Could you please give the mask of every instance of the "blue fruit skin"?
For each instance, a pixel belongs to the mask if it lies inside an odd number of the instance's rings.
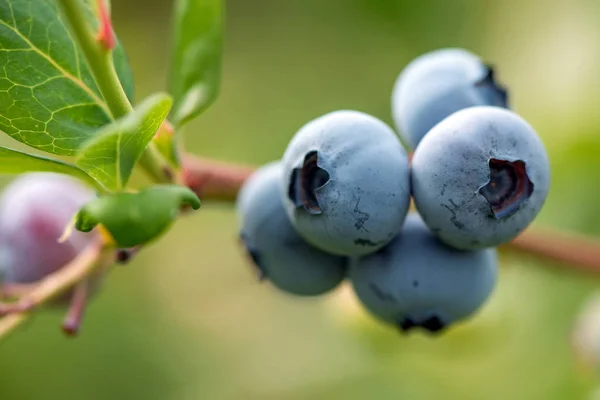
[[[19,176],[6,186],[0,198],[0,270],[5,281],[16,283],[30,283],[35,282],[56,271],[75,258],[96,236],[96,232],[84,233],[75,231],[65,243],[57,242],[64,230],[80,207],[95,197],[94,192],[77,181],[65,175],[50,173],[30,173]]]
[[[550,178],[549,160],[543,144],[534,129],[522,118],[513,112],[502,108],[485,106],[462,110],[447,118],[431,130],[414,153],[412,161],[412,188],[415,206],[431,230],[446,243],[457,248],[469,250],[499,246],[512,240],[532,222],[541,210],[549,192]],[[495,218],[491,212],[490,203],[478,190],[490,181],[489,159],[513,161],[521,160],[525,163],[527,176],[533,184],[533,192],[527,200],[521,202],[514,213],[500,218]]]
[[[407,216],[402,232],[380,252],[356,260],[350,268],[349,278],[360,301],[369,312],[382,321],[396,325],[405,331],[418,326],[431,331],[438,331],[473,315],[486,301],[494,289],[497,279],[497,255],[495,249],[488,249],[470,252],[456,250],[442,243],[431,233],[418,214],[412,213]],[[428,325],[437,318],[438,324]]]
[[[390,241],[400,229],[408,210],[410,202],[410,177],[408,156],[395,133],[389,126],[376,118],[358,111],[342,110],[326,114],[304,125],[291,140],[283,157],[282,193],[287,213],[297,231],[311,244],[333,254],[350,256],[365,255],[376,251]],[[315,150],[318,158],[318,166],[329,174],[329,180],[315,191],[315,196],[322,211],[318,214],[311,213],[289,196],[294,170],[301,167],[306,156]]]
[[[493,79],[493,70],[484,64],[478,56],[463,49],[450,48],[438,50],[422,55],[408,64],[398,77],[393,88],[392,101],[392,114],[396,127],[404,141],[414,150],[429,130],[443,119],[455,112],[467,107],[485,105],[508,107],[506,90],[495,83]]]
[[[314,296],[326,293],[338,286],[344,280],[347,261],[345,258],[325,253],[311,246],[300,237],[291,225],[284,208],[280,193],[282,167],[280,162],[272,162],[260,168],[246,181],[239,194],[236,206],[240,225],[240,235],[248,253],[259,272],[260,277],[269,281],[281,291],[300,296]]]

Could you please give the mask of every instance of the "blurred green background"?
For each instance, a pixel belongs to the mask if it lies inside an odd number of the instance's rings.
[[[436,339],[419,334],[403,336],[364,315],[344,288],[321,299],[302,300],[281,294],[267,284],[258,285],[236,245],[236,220],[231,206],[206,203],[202,211],[180,221],[170,233],[127,266],[116,268],[89,310],[81,336],[75,340],[65,339],[58,330],[62,314],[55,312],[40,313],[19,332],[0,345],[0,400],[56,399],[175,399],[247,400],[394,399],[527,400],[590,399],[597,377],[577,364],[570,347],[571,331],[582,301],[599,285],[597,281],[518,254],[504,254],[502,276],[492,299],[473,320]],[[224,160],[260,164],[280,157],[289,139],[304,122],[329,111],[344,108],[363,110],[391,123],[390,94],[396,75],[413,57],[442,46],[467,47],[498,67],[499,79],[510,87],[512,106],[538,130],[550,153],[553,171],[551,196],[536,224],[600,235],[599,195],[600,147],[600,4],[595,0],[233,0],[227,2],[227,28],[222,91],[217,103],[185,131],[190,151]],[[130,55],[139,99],[165,86],[169,57],[170,1],[113,0],[115,26]]]

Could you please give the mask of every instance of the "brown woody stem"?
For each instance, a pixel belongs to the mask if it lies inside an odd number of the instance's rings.
[[[57,297],[84,280],[95,271],[96,267],[103,266],[109,257],[114,258],[115,253],[113,249],[107,249],[104,242],[100,239],[87,246],[78,256],[56,273],[49,275],[41,281],[18,302],[14,305],[28,311],[37,306],[45,303]],[[7,336],[28,319],[30,312],[19,312],[16,310],[10,310],[14,312],[0,319],[0,339],[4,339]]]
[[[546,229],[532,227],[525,231],[511,242],[505,248],[531,254],[544,259],[557,262],[566,267],[582,271],[600,274],[600,238],[596,239],[582,237]],[[202,200],[211,200],[234,201],[238,191],[244,182],[254,170],[252,167],[199,158],[191,154],[186,154],[183,158],[183,163],[186,183]]]
[[[63,321],[62,328],[64,333],[69,336],[76,336],[78,333],[87,307],[89,292],[89,277],[76,284],[69,309]]]
[[[600,238],[592,238],[556,230],[538,228],[536,229],[531,228],[524,232],[506,246],[507,249],[529,254],[556,262],[569,268],[582,272],[596,274],[600,274]]]
[[[4,283],[0,285],[0,300],[6,300],[10,299],[19,298],[25,295],[33,289],[37,285],[34,283],[29,284],[11,283]]]
[[[118,252],[108,247],[100,240],[90,245],[70,263],[60,270],[37,283],[29,285],[6,285],[2,287],[0,295],[6,298],[17,297],[21,299],[15,303],[0,303],[0,313],[5,312],[10,314],[0,318],[0,340],[5,337],[26,321],[30,314],[31,309],[53,299],[71,288],[75,287],[74,295],[71,307],[63,323],[63,329],[68,333],[76,333],[84,313],[88,290],[87,277],[98,270],[103,270],[117,261]],[[600,239],[596,239],[552,230],[531,227],[502,249],[530,254],[540,258],[556,262],[572,270],[596,274],[600,274]],[[183,159],[184,182],[204,200],[234,201],[240,188],[255,169],[249,166],[239,165],[207,159],[185,154]]]
[[[201,199],[227,201],[234,201],[240,188],[243,183],[254,171],[253,167],[212,160],[198,157],[190,154],[184,154],[182,158],[183,170],[185,184],[197,194]]]

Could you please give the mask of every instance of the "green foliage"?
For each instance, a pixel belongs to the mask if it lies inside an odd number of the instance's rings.
[[[111,121],[111,114],[94,81],[81,51],[68,30],[56,4],[52,1],[14,0],[0,2],[0,129],[15,139],[29,146],[57,155],[74,155],[81,144],[94,134],[97,129]],[[114,54],[115,67],[130,99],[133,91],[133,79],[124,51],[119,44]],[[93,1],[86,1],[89,12],[86,16],[95,27],[97,23],[91,8]]]
[[[179,127],[200,114],[216,99],[220,85],[221,55],[222,51],[223,31],[224,5],[222,0],[176,0],[174,8],[174,47],[170,75],[170,91],[174,96],[173,119],[175,126]]]
[[[146,99],[131,113],[103,127],[88,141],[84,143],[79,152],[76,161],[76,165],[107,187],[112,190],[121,190],[126,186],[134,167],[167,115],[172,104],[171,97],[163,93],[158,93]]]
[[[98,198],[85,205],[76,216],[76,229],[87,233],[100,224],[110,233],[118,246],[123,248],[127,248],[148,243],[156,239],[169,228],[178,215],[182,207],[188,206],[195,210],[200,209],[200,200],[191,190],[183,186],[169,185],[157,185],[135,193],[129,193],[123,192]]]
[[[74,165],[49,158],[41,156],[26,153],[16,150],[0,146],[0,174],[16,174],[28,172],[53,172],[65,174],[78,178],[88,183],[102,191],[104,188],[82,170]]]

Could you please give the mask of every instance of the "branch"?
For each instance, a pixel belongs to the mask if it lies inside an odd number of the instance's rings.
[[[537,228],[536,229],[531,228],[524,232],[505,247],[516,251],[541,257],[556,262],[585,273],[600,274],[600,239],[588,237],[571,233],[560,232],[555,230]]]
[[[114,259],[115,253],[113,249],[107,248],[104,242],[100,238],[89,245],[78,256],[56,273],[49,275],[44,279],[38,283],[30,290],[26,294],[15,306],[22,309],[24,312],[15,312],[0,318],[0,340],[4,339],[29,318],[32,309],[53,299],[59,296],[86,279],[91,274],[99,267]]]
[[[183,172],[183,177],[186,185],[191,189],[202,199],[226,201],[234,201],[240,188],[245,180],[255,171],[253,167],[223,162],[202,158],[189,154],[183,154],[182,158]]]
[[[531,227],[524,232],[503,248],[512,249],[563,264],[568,268],[600,274],[600,239],[581,238],[571,234],[561,233],[545,229]],[[188,186],[202,199],[211,200],[234,201],[241,186],[254,170],[252,167],[199,158],[191,154],[184,154],[183,160],[184,177]]]
[[[69,336],[76,336],[79,332],[80,327],[85,313],[90,292],[90,278],[86,278],[77,284],[74,289],[70,307],[63,321],[62,328],[64,333]]]

